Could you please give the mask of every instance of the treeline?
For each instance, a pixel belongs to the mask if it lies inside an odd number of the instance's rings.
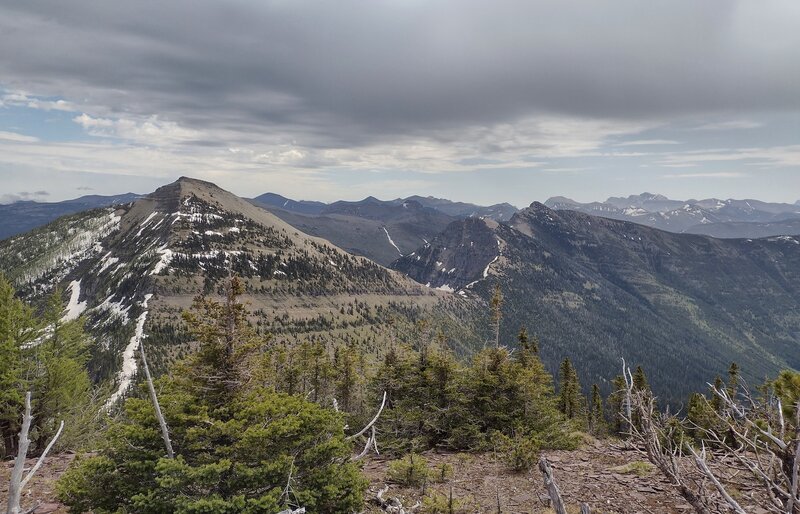
[[[198,297],[184,320],[198,349],[154,384],[173,454],[168,453],[153,404],[143,394],[126,400],[123,415],[110,423],[98,454],[77,460],[59,482],[60,498],[75,511],[114,512],[269,512],[302,507],[314,512],[348,512],[361,508],[366,482],[353,458],[363,441],[347,439],[358,427],[366,425],[386,398],[375,428],[382,452],[399,456],[431,449],[497,452],[515,469],[530,469],[540,448],[573,448],[581,441],[579,417],[561,413],[552,378],[538,358],[538,344],[521,333],[517,351],[498,346],[476,353],[468,363],[457,360],[443,338],[423,321],[410,341],[394,341],[378,363],[353,347],[329,348],[317,342],[286,346],[256,333],[247,321],[249,315],[238,299],[244,288],[236,277],[228,283],[224,302]]]
[[[63,320],[64,304],[62,300],[62,290],[56,288],[39,313],[17,298],[10,282],[0,273],[0,432],[3,454],[7,459],[16,455],[26,392],[32,392],[31,454],[36,455],[43,451],[47,443],[55,434],[61,421],[65,421],[65,429],[57,443],[57,448],[77,448],[92,440],[99,426],[96,422],[100,394],[93,386],[87,370],[90,340],[84,331],[81,318],[68,321]]]
[[[604,399],[597,384],[584,389],[572,361],[564,358],[559,368],[558,387],[540,359],[540,341],[523,329],[508,348],[500,338],[502,295],[497,291],[492,304],[495,343],[466,359],[456,356],[444,335],[427,322],[419,321],[413,333],[398,337],[391,321],[386,324],[388,347],[378,358],[354,345],[331,347],[313,339],[290,345],[259,332],[248,320],[250,316],[239,298],[246,288],[239,278],[227,280],[223,302],[200,296],[182,318],[195,350],[154,382],[149,396],[146,382],[128,398],[114,417],[100,416],[104,426],[98,425],[96,395],[85,369],[87,340],[81,320],[62,322],[61,292],[56,291],[39,316],[17,299],[7,281],[0,280],[0,351],[11,358],[0,361],[0,425],[7,455],[14,455],[25,390],[34,391],[34,453],[40,452],[62,418],[75,436],[60,439],[62,448],[87,448],[86,434],[92,434],[91,454],[78,457],[58,483],[59,498],[74,511],[162,513],[292,512],[303,507],[309,512],[352,512],[362,510],[367,483],[357,458],[375,449],[398,459],[389,469],[395,480],[411,483],[428,472],[419,453],[430,450],[492,453],[516,471],[530,471],[542,450],[576,448],[587,435],[627,437],[652,416],[629,408],[633,397],[655,402],[643,368],[611,380],[612,394]],[[715,394],[691,396],[685,416],[672,434],[683,444],[712,445],[708,433],[723,433],[726,407]],[[800,375],[788,371],[767,386],[788,406],[800,398]],[[727,379],[718,378],[713,387],[735,398],[741,381],[739,367],[732,364]],[[175,326],[157,331],[159,341],[175,333]]]

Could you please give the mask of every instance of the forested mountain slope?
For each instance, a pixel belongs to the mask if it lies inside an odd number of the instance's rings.
[[[299,230],[327,240],[349,252],[365,256],[382,265],[388,265],[399,257],[412,251],[420,245],[433,238],[450,223],[459,218],[444,213],[414,201],[383,201],[370,197],[357,202],[335,202],[326,206],[316,213],[310,213],[305,210],[298,210],[288,203],[286,209],[267,206],[272,213]]]
[[[674,399],[703,388],[710,375],[723,373],[731,361],[738,361],[746,377],[759,380],[781,368],[800,369],[800,238],[782,237],[753,240],[721,240],[703,236],[669,233],[640,225],[568,211],[554,211],[536,202],[513,217],[508,225],[474,220],[455,222],[434,241],[392,264],[394,268],[431,287],[455,291],[457,295],[491,298],[494,283],[501,285],[504,296],[502,332],[507,341],[523,326],[542,337],[542,356],[553,372],[559,360],[569,355],[586,382],[604,383],[620,369],[620,357],[644,366],[657,393]]]
[[[199,293],[219,294],[225,279],[231,272],[243,277],[252,323],[260,333],[273,333],[276,344],[302,339],[322,341],[329,345],[358,344],[367,356],[379,354],[388,338],[394,335],[385,327],[393,319],[394,331],[401,331],[423,311],[453,300],[362,257],[353,256],[326,241],[303,234],[270,213],[207,182],[183,178],[131,204],[81,213],[60,219],[30,233],[0,243],[0,268],[16,285],[22,295],[35,302],[60,284],[69,303],[65,317],[84,315],[99,344],[93,349],[91,367],[96,379],[116,377],[117,384],[127,385],[136,368],[134,350],[146,336],[157,368],[188,350],[179,315]]]
[[[28,231],[48,223],[62,216],[100,207],[123,204],[133,201],[140,196],[132,193],[111,196],[89,195],[70,200],[59,202],[20,201],[0,206],[0,240]]]

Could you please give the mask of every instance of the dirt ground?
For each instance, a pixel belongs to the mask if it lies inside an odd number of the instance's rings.
[[[551,463],[556,480],[568,505],[568,512],[578,514],[580,502],[588,503],[592,513],[649,513],[682,514],[694,511],[656,471],[648,469],[637,452],[611,441],[594,441],[575,451],[549,451],[544,454]],[[379,490],[389,485],[384,498],[398,497],[407,508],[422,500],[424,494],[448,494],[452,485],[454,498],[461,504],[463,513],[496,513],[499,500],[501,513],[518,514],[544,514],[551,511],[541,475],[536,469],[529,473],[514,473],[490,454],[461,454],[428,452],[424,454],[430,468],[446,463],[453,467],[453,478],[421,488],[404,488],[386,482],[389,459],[371,456],[364,462],[364,471],[371,483],[366,495],[365,512],[370,514],[383,512],[373,501]],[[57,502],[54,489],[57,478],[65,471],[75,455],[63,454],[50,457],[24,493],[22,504],[23,508],[37,507],[35,514],[66,513],[67,509]],[[767,512],[758,506],[756,501],[748,498],[752,493],[747,487],[737,484],[740,500],[748,513],[761,514]],[[0,506],[5,507],[9,476],[13,462],[0,464]]]
[[[21,504],[23,511],[36,507],[32,514],[67,513],[67,509],[57,501],[55,491],[55,482],[67,468],[74,458],[75,454],[61,454],[49,457],[30,482],[23,493]],[[0,508],[5,509],[7,498],[10,474],[13,467],[13,461],[0,462]],[[26,470],[31,468],[35,463],[36,459],[27,459]]]
[[[642,461],[641,454],[618,443],[607,441],[594,441],[575,451],[551,451],[544,453],[552,466],[555,478],[570,513],[579,513],[580,503],[589,504],[592,514],[603,513],[661,513],[672,514],[691,513],[695,511],[657,471]],[[515,473],[494,458],[491,454],[476,455],[440,454],[430,452],[423,454],[431,469],[446,462],[452,466],[454,479],[426,486],[426,494],[431,495],[431,490],[447,496],[452,485],[454,498],[461,503],[463,513],[497,513],[499,504],[501,513],[526,514],[552,512],[542,476],[538,469],[523,474]],[[369,513],[382,512],[373,500],[379,490],[386,486],[387,460],[375,458],[365,464],[365,471],[371,482],[367,496]],[[408,489],[389,484],[389,490],[383,494],[384,498],[398,497],[406,508],[413,506],[423,498],[422,488]],[[766,514],[756,500],[748,499],[754,491],[736,482],[739,501],[748,513]],[[724,463],[717,463],[717,467],[724,467]]]

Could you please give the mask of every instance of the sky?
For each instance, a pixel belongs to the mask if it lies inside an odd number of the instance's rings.
[[[209,180],[237,194],[251,197],[269,191],[295,198],[327,201],[375,196],[386,199],[422,194],[484,204],[508,202],[520,207],[558,194],[586,202],[647,191],[677,198],[748,198],[792,202],[800,199],[800,8],[798,0],[551,0],[377,0],[363,1],[247,0],[27,1],[0,0],[0,204],[22,199],[56,201],[87,194],[146,193],[183,175]]]

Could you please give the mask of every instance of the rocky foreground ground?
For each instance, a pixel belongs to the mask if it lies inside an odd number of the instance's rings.
[[[589,504],[592,513],[692,513],[692,509],[657,472],[644,462],[638,452],[618,442],[610,441],[590,441],[579,450],[546,452],[545,456],[551,462],[555,477],[570,512],[578,513],[581,502]],[[444,463],[452,465],[453,477],[442,482],[428,484],[424,487],[406,488],[385,482],[389,459],[371,457],[364,463],[364,470],[370,481],[365,512],[372,514],[383,511],[374,501],[378,492],[388,485],[383,498],[398,498],[405,507],[412,507],[426,495],[440,494],[448,496],[452,484],[453,496],[460,505],[460,512],[470,513],[497,512],[499,503],[501,513],[550,513],[548,496],[538,469],[527,473],[514,473],[490,454],[460,454],[428,452],[424,454],[431,469]],[[67,513],[67,509],[56,500],[54,483],[74,458],[70,453],[49,458],[23,497],[23,508],[39,505],[34,514]],[[745,485],[737,482],[735,491],[747,511],[757,514],[766,513],[751,496],[753,492]],[[6,462],[0,469],[0,505],[4,508],[12,462]]]

